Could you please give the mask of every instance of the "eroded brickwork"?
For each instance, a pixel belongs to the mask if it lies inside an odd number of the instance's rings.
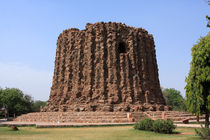
[[[155,47],[153,37],[145,29],[131,27],[121,23],[102,23],[89,24],[88,22],[85,30],[79,30],[74,28],[63,31],[58,37],[56,53],[55,66],[52,86],[48,106],[42,109],[42,111],[120,111],[124,111],[155,110],[164,110],[165,106],[165,102],[161,92],[158,75],[158,71],[156,59]]]

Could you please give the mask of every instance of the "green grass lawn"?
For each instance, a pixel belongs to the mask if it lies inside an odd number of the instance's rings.
[[[115,127],[91,127],[69,128],[46,128],[24,127],[19,127],[19,131],[13,131],[9,129],[11,128],[5,127],[0,127],[0,140],[149,140],[147,139],[156,140],[166,140],[170,139],[175,140],[195,140],[199,138],[196,136],[193,128],[176,128],[175,132],[180,134],[160,134],[152,132],[148,132],[144,131],[134,130],[132,126],[117,126]]]

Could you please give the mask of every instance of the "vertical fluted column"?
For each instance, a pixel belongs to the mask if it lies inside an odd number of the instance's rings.
[[[97,100],[98,99],[100,94],[98,93],[100,92],[99,89],[99,84],[101,76],[100,73],[100,65],[101,61],[100,63],[101,48],[100,44],[101,40],[99,28],[99,27],[98,23],[95,27],[95,41],[94,41],[95,43],[94,48],[95,46],[94,50],[93,55],[94,53],[95,58],[93,62],[94,70],[95,77],[94,78],[94,84],[92,86],[92,98],[93,100]]]
[[[141,52],[142,56],[141,57],[142,68],[141,66],[142,75],[142,79],[143,91],[143,95],[145,95],[145,94],[148,89],[148,81],[149,83],[148,77],[148,73],[149,75],[148,70],[148,66],[147,53],[146,44],[145,40],[146,40],[144,32],[142,36],[142,42],[141,40],[142,45],[141,50],[142,54]],[[145,97],[143,96],[142,96],[143,98]]]
[[[59,73],[60,60],[61,54],[61,38],[60,40],[61,36],[61,34],[58,38],[56,52],[56,58],[54,64],[55,64],[54,68],[55,66],[54,71],[53,80],[52,84],[51,91],[50,95],[53,96],[57,95],[56,94],[56,90],[58,86],[58,76],[57,76]],[[50,98],[51,100],[51,97]]]
[[[114,74],[113,72],[114,78],[114,82],[113,84],[115,92],[114,98],[114,102],[117,104],[121,102],[122,100],[121,92],[120,87],[120,83],[121,79],[120,74],[120,59],[118,49],[118,43],[120,42],[117,42],[119,38],[119,34],[118,36],[119,33],[117,31],[119,27],[116,23],[112,23],[113,32],[112,36],[113,42],[113,48],[114,46],[113,50],[114,52],[113,59],[114,63],[113,64]]]
[[[79,70],[77,72],[77,77],[76,82],[77,80],[77,86],[76,97],[79,98],[82,96],[83,84],[83,80],[82,82],[83,77],[83,73],[82,73],[84,65],[83,62],[84,60],[85,62],[84,57],[84,37],[85,39],[84,34],[84,32],[79,32],[78,35],[78,39],[75,45],[77,46],[78,53],[77,60],[77,65],[79,67],[75,70]]]
[[[67,31],[65,31],[62,37],[61,51],[60,62],[59,72],[58,77],[59,75],[58,79],[59,85],[59,89],[58,94],[59,92],[60,96],[62,96],[64,87],[64,82],[65,72],[66,66],[65,68],[66,56],[66,45],[68,40],[67,35]]]
[[[102,74],[103,80],[103,84],[99,85],[103,88],[103,95],[102,100],[104,103],[107,102],[108,94],[107,86],[108,82],[107,79],[108,81],[108,66],[107,64],[108,56],[107,43],[106,45],[107,39],[107,32],[106,25],[104,24],[102,24],[102,29],[103,29],[101,33],[103,38],[102,43],[101,41],[102,51],[101,58],[103,61],[103,70]]]
[[[140,80],[141,78],[141,64],[140,60],[142,60],[137,56],[141,56],[140,47],[141,47],[140,45],[140,41],[139,30],[137,30],[134,34],[134,38],[133,53],[132,51],[133,55],[134,63],[135,68],[133,69],[135,70],[134,81],[135,97],[135,99],[139,102],[141,102],[142,90],[142,85]]]
[[[95,58],[95,30],[91,25],[87,27],[87,30],[85,34],[85,42],[84,51],[85,57],[84,55],[84,60],[86,60],[86,63],[84,65],[84,69],[83,73],[84,77],[84,84],[83,93],[86,97],[86,102],[89,103],[91,101],[93,92],[93,88],[95,81],[95,68],[94,64]]]

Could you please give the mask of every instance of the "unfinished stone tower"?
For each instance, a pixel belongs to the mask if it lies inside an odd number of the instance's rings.
[[[89,24],[88,22],[85,30],[80,30],[73,28],[64,31],[59,35],[57,43],[55,66],[52,86],[48,106],[42,109],[42,111],[120,111],[127,111],[152,110],[164,110],[165,102],[160,87],[158,76],[158,71],[156,59],[155,47],[153,37],[145,29],[131,27],[121,23],[102,23]]]

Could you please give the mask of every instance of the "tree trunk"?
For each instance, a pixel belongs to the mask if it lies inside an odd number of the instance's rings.
[[[205,90],[204,91],[204,105],[205,111],[204,109],[205,113],[205,128],[209,128],[209,112],[210,114],[208,107],[209,104],[208,99],[210,89],[208,85],[210,84],[210,82],[208,82],[203,85],[205,86],[203,86]]]
[[[196,115],[196,120],[198,124],[199,122],[199,115]]]
[[[205,116],[205,128],[209,128],[209,113],[207,108]]]

